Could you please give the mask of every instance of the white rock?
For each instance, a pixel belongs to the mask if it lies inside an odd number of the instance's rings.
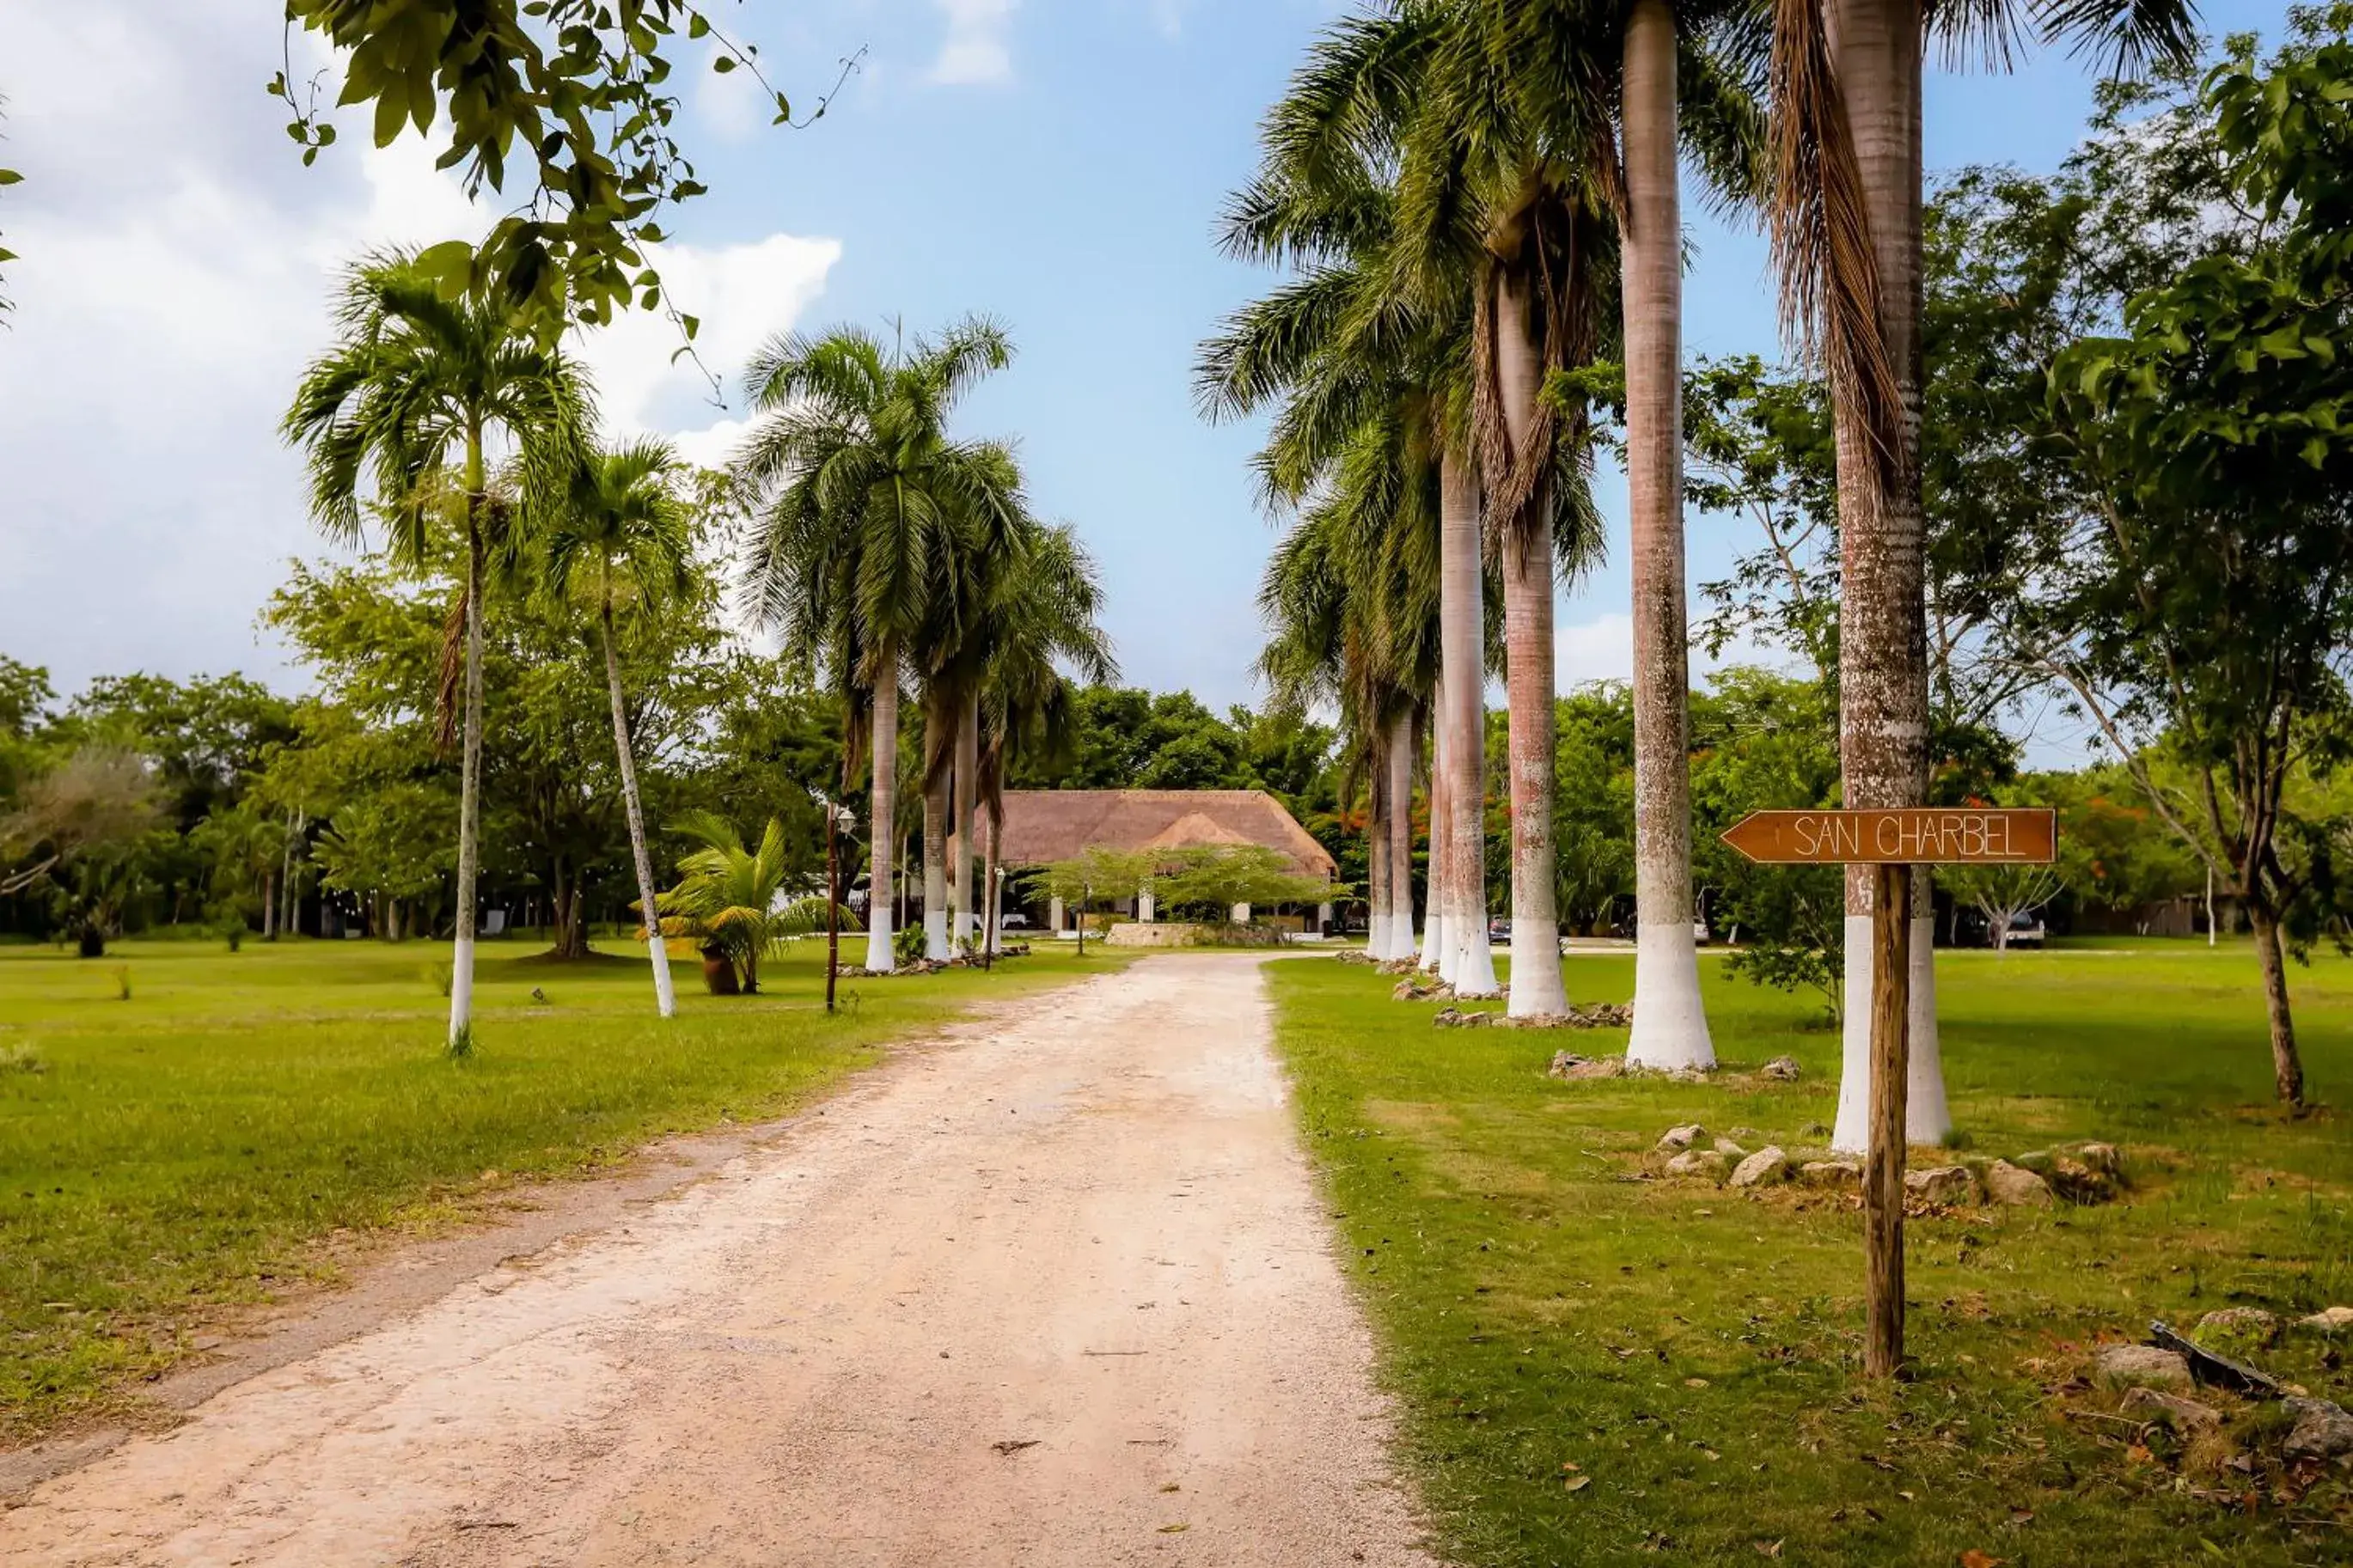
[[[1666,1163],[1665,1171],[1671,1176],[1712,1180],[1721,1180],[1728,1163],[1724,1156],[1713,1151],[1693,1151],[1677,1154]]]
[[[1940,1167],[1908,1171],[1905,1175],[1905,1187],[1911,1195],[1925,1202],[1947,1205],[1972,1204],[1977,1198],[1977,1184],[1974,1174],[1964,1165]]]
[[[1985,1173],[1985,1187],[1993,1203],[2013,1206],[2050,1206],[2053,1200],[2049,1184],[2032,1172],[2001,1160],[1996,1160]]]
[[[1786,1179],[1790,1165],[1786,1154],[1779,1147],[1768,1145],[1747,1156],[1731,1172],[1730,1185],[1736,1188],[1746,1188],[1777,1184]]]
[[[1799,1169],[1799,1177],[1806,1185],[1826,1187],[1859,1187],[1862,1176],[1862,1166],[1852,1161],[1831,1160],[1805,1163]]]
[[[2353,1307],[2335,1306],[2298,1320],[2295,1326],[2301,1330],[2332,1335],[2353,1331]]]
[[[2332,1459],[2353,1453],[2353,1415],[2334,1403],[2319,1399],[2289,1397],[2283,1402],[2284,1408],[2298,1418],[2283,1446],[2283,1455],[2291,1459],[2306,1458]]]
[[[1696,1142],[1706,1136],[1705,1129],[1702,1125],[1694,1123],[1672,1128],[1665,1132],[1655,1146],[1657,1152],[1669,1153],[1679,1152],[1689,1149]]]
[[[2126,1344],[2103,1347],[2094,1363],[2100,1377],[2110,1384],[2187,1389],[2194,1385],[2187,1359],[2177,1352],[2139,1344]]]

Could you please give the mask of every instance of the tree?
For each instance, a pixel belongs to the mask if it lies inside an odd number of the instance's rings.
[[[1197,397],[1211,417],[1236,417],[1281,402],[1259,461],[1265,500],[1276,510],[1295,510],[1328,486],[1356,493],[1366,567],[1399,563],[1413,573],[1416,601],[1435,605],[1435,740],[1430,775],[1430,876],[1425,961],[1468,994],[1493,988],[1481,840],[1485,765],[1481,705],[1485,648],[1479,482],[1472,417],[1474,309],[1469,288],[1431,289],[1398,243],[1397,163],[1414,59],[1428,45],[1436,12],[1352,17],[1326,30],[1265,122],[1259,175],[1230,201],[1221,239],[1229,254],[1292,268],[1295,275],[1204,345],[1196,373]],[[1415,628],[1400,624],[1393,634],[1398,671],[1409,670]]]
[[[1001,445],[952,437],[947,426],[957,403],[982,377],[1010,363],[1012,345],[1000,327],[976,316],[956,323],[938,337],[887,346],[860,328],[772,339],[754,358],[745,378],[761,418],[733,463],[739,486],[759,511],[745,573],[763,620],[784,632],[788,646],[827,665],[873,762],[868,969],[886,973],[894,963],[887,892],[891,884],[901,683],[924,648],[935,662],[953,652],[922,641],[930,631],[956,632],[974,598],[974,561],[1001,546],[1020,511],[1018,471]],[[926,886],[926,924],[943,914],[942,890]],[[944,836],[926,818],[927,863]],[[855,744],[845,756],[845,780],[854,766]]]
[[[462,668],[464,731],[450,1026],[452,1047],[470,1049],[482,736],[482,596],[490,548],[512,549],[510,530],[520,525],[491,494],[485,441],[501,430],[516,444],[522,500],[528,506],[552,505],[567,487],[589,422],[588,396],[575,365],[561,353],[531,343],[505,302],[444,299],[433,276],[407,254],[372,255],[349,270],[336,308],[343,342],[311,363],[282,425],[284,436],[305,448],[315,521],[338,542],[360,543],[369,491],[386,527],[386,545],[394,561],[414,567],[426,562],[432,535],[455,520],[463,531],[462,582],[444,651],[444,671]],[[452,521],[447,463],[459,458],[457,519]]]
[[[702,847],[680,859],[681,883],[659,898],[661,935],[689,937],[704,943],[705,955],[729,963],[734,987],[744,994],[757,994],[759,959],[783,938],[825,928],[827,899],[821,896],[777,907],[789,873],[783,824],[771,817],[757,846],[747,848],[739,829],[713,812],[693,812],[673,824],[671,831]],[[845,930],[857,930],[856,921],[845,909],[839,915]]]
[[[2107,739],[2158,814],[2228,883],[2253,925],[2263,972],[2276,1094],[2300,1107],[2306,1083],[2290,1007],[2285,963],[2335,910],[2337,822],[2299,813],[2295,786],[2349,755],[2347,649],[2353,636],[2353,371],[2340,346],[2353,340],[2353,195],[2342,177],[2353,148],[2353,6],[2303,17],[2288,46],[2263,62],[2251,38],[2233,39],[2205,89],[2234,190],[2276,228],[2249,253],[2207,255],[2126,305],[2122,336],[2088,338],[2058,354],[2049,376],[2049,433],[2079,477],[2023,633]],[[2187,799],[2163,786],[2150,753],[2161,747],[2188,776]]]
[[[46,887],[66,932],[76,939],[82,957],[101,956],[107,941],[121,934],[126,908],[146,885],[145,865],[165,831],[165,820],[145,763],[129,752],[85,746],[24,787],[17,808],[0,820],[0,856],[30,858],[30,866],[0,878],[0,895]]]
[[[1118,678],[1110,641],[1099,624],[1103,591],[1093,563],[1070,525],[1025,524],[1020,552],[992,597],[982,639],[987,652],[980,695],[980,733],[976,782],[989,827],[981,899],[985,951],[995,952],[999,934],[1003,795],[1008,772],[1025,752],[1038,752],[1047,763],[1068,754],[1074,737],[1071,672],[1094,684]]]
[[[435,275],[526,317],[543,346],[571,323],[603,324],[633,302],[649,310],[662,305],[659,279],[643,247],[662,240],[661,209],[705,192],[670,130],[681,100],[667,87],[679,41],[711,40],[714,72],[748,71],[774,101],[776,123],[791,123],[790,100],[761,77],[756,45],[736,42],[712,25],[709,7],[688,0],[413,0],[391,8],[371,0],[286,0],[286,26],[315,32],[337,52],[343,84],[338,104],[372,106],[375,145],[388,146],[408,127],[432,141],[438,112],[448,115],[437,167],[461,168],[468,195],[507,191],[508,160],[522,148],[533,178],[531,191],[495,224],[480,247],[438,247],[426,258]],[[300,84],[281,69],[269,86],[294,115],[288,128],[308,165],[335,141],[335,130],[318,108],[318,83]],[[679,317],[683,338],[693,340],[694,318]],[[801,124],[822,116],[826,100]]]
[[[1197,846],[1169,852],[1161,858],[1152,880],[1155,896],[1163,906],[1177,913],[1191,910],[1215,925],[1231,921],[1233,909],[1245,906],[1254,909],[1286,904],[1319,903],[1333,897],[1336,889],[1324,878],[1297,873],[1283,852],[1261,845]]]
[[[611,707],[612,730],[639,899],[649,933],[656,923],[656,889],[631,743],[616,627],[617,604],[637,609],[686,594],[691,532],[684,505],[672,487],[679,464],[665,443],[642,439],[614,451],[588,453],[544,544],[549,585],[561,597],[587,597],[594,603]],[[648,942],[659,1016],[673,1016],[675,1002],[666,945],[651,934]]]
[[[1412,803],[1417,731],[1427,716],[1422,697],[1435,679],[1435,605],[1413,570],[1403,568],[1396,549],[1397,510],[1383,494],[1395,478],[1376,467],[1373,476],[1358,471],[1303,513],[1271,554],[1262,576],[1259,605],[1270,637],[1258,666],[1281,711],[1296,714],[1319,702],[1337,703],[1347,737],[1346,769],[1367,781],[1368,952],[1377,961],[1413,958]]]
[[[1755,809],[1816,807],[1835,803],[1840,782],[1835,687],[1827,679],[1800,679],[1763,670],[1737,667],[1716,671],[1710,689],[1693,703],[1695,863],[1712,928],[1736,944],[1725,971],[1763,985],[1821,991],[1829,1017],[1840,1017],[1843,1001],[1838,951],[1842,938],[1842,876],[1836,868],[1757,865],[1722,843],[1720,833]]]
[[[1929,705],[1920,446],[1922,364],[1921,89],[1924,49],[1932,28],[1951,47],[1978,42],[2000,59],[2018,27],[2006,7],[1926,9],[1911,0],[1796,0],[1777,7],[1770,45],[1775,167],[1770,226],[1786,313],[1824,363],[1835,419],[1841,554],[1840,669],[1841,771],[1847,805],[1908,806],[1927,800]],[[2043,35],[2106,51],[2120,64],[2149,55],[2187,54],[2191,14],[2182,0],[2085,0],[2045,8],[2035,18]],[[1938,1142],[1950,1130],[1936,1047],[1926,882],[1913,880],[1907,1132],[1914,1141]],[[1850,1006],[1838,1147],[1857,1150],[1867,1143],[1868,1012]],[[1871,871],[1848,870],[1846,940],[1851,990],[1869,973]]]
[[[382,933],[396,942],[410,931],[430,932],[432,900],[453,868],[451,850],[456,804],[446,789],[415,782],[393,784],[341,804],[312,847],[322,886],[383,902]],[[417,910],[413,929],[405,918],[411,906]]]
[[[1637,972],[1629,1059],[1668,1068],[1709,1067],[1715,1058],[1700,994],[1694,935],[1693,830],[1688,759],[1689,680],[1683,534],[1682,310],[1683,252],[1678,131],[1684,130],[1719,195],[1728,203],[1754,201],[1762,187],[1763,130],[1739,60],[1744,8],[1700,0],[1629,0],[1619,12],[1619,149],[1624,181],[1619,221],[1620,332],[1624,359],[1634,662],[1635,839]],[[1730,21],[1734,58],[1704,45]]]

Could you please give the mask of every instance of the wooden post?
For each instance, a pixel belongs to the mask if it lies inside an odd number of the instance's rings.
[[[1912,869],[1905,865],[1879,865],[1873,873],[1871,1020],[1870,1141],[1864,1179],[1867,1291],[1864,1368],[1870,1377],[1895,1376],[1904,1357],[1905,1268],[1903,1231],[1908,1068],[1909,954]]]

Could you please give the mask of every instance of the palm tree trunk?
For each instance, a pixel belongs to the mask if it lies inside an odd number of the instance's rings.
[[[273,868],[265,872],[263,878],[264,906],[262,936],[265,942],[276,942],[278,934],[278,872]]]
[[[1624,39],[1622,123],[1627,211],[1621,228],[1622,304],[1627,379],[1627,458],[1631,535],[1637,944],[1634,1010],[1628,1060],[1662,1068],[1712,1068],[1716,1060],[1700,993],[1694,923],[1688,746],[1688,668],[1683,522],[1680,329],[1683,238],[1677,158],[1677,26],[1669,0],[1632,0]]]
[[[1455,950],[1447,938],[1451,912],[1451,812],[1452,778],[1448,759],[1448,736],[1445,717],[1447,683],[1441,649],[1441,669],[1432,704],[1430,756],[1425,789],[1428,807],[1422,967],[1451,982]]]
[[[957,723],[954,779],[955,809],[955,941],[960,950],[977,936],[974,879],[978,773],[978,692],[976,687],[963,701]]]
[[[1901,458],[1892,485],[1872,453],[1869,433],[1841,417],[1836,430],[1841,548],[1840,668],[1841,767],[1848,806],[1892,807],[1921,804],[1927,794],[1929,720],[1924,520],[1918,477],[1922,285],[1922,22],[1918,0],[1825,0],[1830,45],[1861,179],[1880,289],[1880,325],[1901,398]],[[1939,1143],[1951,1133],[1934,1005],[1932,879],[1914,877],[1910,930],[1906,1138],[1915,1143]],[[1872,869],[1856,866],[1846,879],[1844,1059],[1834,1147],[1864,1151],[1868,1136]]]
[[[1368,911],[1367,954],[1375,960],[1385,961],[1396,956],[1393,929],[1393,909],[1389,823],[1396,810],[1390,786],[1388,759],[1390,731],[1385,726],[1380,732],[1378,769],[1368,792],[1369,805],[1366,826],[1366,898]]]
[[[1449,784],[1449,883],[1446,939],[1454,954],[1451,983],[1460,996],[1490,996],[1497,992],[1486,919],[1483,856],[1483,572],[1479,483],[1475,466],[1450,447],[1441,459],[1441,641]]]
[[[481,590],[483,551],[480,516],[484,487],[482,443],[479,426],[469,426],[465,468],[467,548],[465,677],[459,839],[455,893],[456,902],[448,1037],[453,1047],[470,1038],[474,970],[475,919],[482,733],[483,647]]]
[[[988,837],[983,879],[984,944],[986,952],[993,958],[999,952],[999,932],[1002,916],[1000,860],[1002,825],[1001,812],[991,811],[989,815]]]
[[[1414,893],[1412,876],[1413,820],[1412,808],[1415,750],[1415,725],[1411,712],[1400,713],[1391,723],[1385,763],[1388,772],[1390,811],[1388,821],[1388,864],[1391,879],[1392,956],[1410,960],[1415,956]]]
[[[868,906],[868,938],[865,967],[871,973],[888,973],[895,967],[892,922],[892,847],[895,841],[896,775],[899,744],[899,689],[897,651],[887,644],[877,658],[878,672],[871,689],[871,763],[870,886]]]
[[[1567,1011],[1558,936],[1553,827],[1556,763],[1554,569],[1547,486],[1540,479],[1519,517],[1507,520],[1502,544],[1506,652],[1509,792],[1512,840],[1511,1016],[1560,1016]],[[1518,268],[1495,268],[1495,363],[1504,429],[1512,452],[1523,455],[1539,415],[1538,401],[1545,372],[1527,278]]]
[[[948,781],[944,774],[926,788],[924,803],[923,858],[924,888],[923,901],[927,959],[941,963],[953,954],[949,942],[946,845],[948,816]]]
[[[676,1004],[667,947],[660,928],[655,884],[645,830],[639,788],[628,734],[620,668],[615,642],[612,606],[608,589],[602,607],[601,625],[617,756],[623,789],[625,813],[648,941],[659,1016],[674,1017]]]

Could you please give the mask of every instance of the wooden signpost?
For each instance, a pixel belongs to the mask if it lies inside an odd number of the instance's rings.
[[[2056,814],[2050,809],[1914,807],[1761,811],[1750,814],[1722,835],[1722,840],[1755,862],[1795,864],[1869,864],[1873,866],[1872,994],[1870,1010],[1870,1139],[1863,1185],[1867,1273],[1865,1371],[1870,1376],[1893,1376],[1903,1359],[1904,1315],[1903,1196],[1906,1142],[1911,879],[1915,864],[2048,864],[2056,858]]]

